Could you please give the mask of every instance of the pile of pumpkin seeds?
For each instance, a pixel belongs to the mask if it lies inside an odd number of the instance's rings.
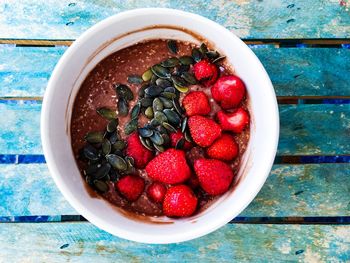
[[[179,103],[180,93],[186,93],[191,85],[197,84],[197,80],[192,73],[191,66],[203,59],[207,59],[213,63],[217,63],[224,58],[217,51],[209,50],[205,44],[201,44],[199,48],[193,48],[191,56],[176,57],[179,49],[175,40],[167,40],[167,47],[174,56],[152,66],[140,76],[133,74],[128,77],[128,83],[141,85],[138,94],[138,101],[130,112],[130,120],[125,126],[124,132],[128,135],[137,130],[142,143],[148,150],[162,152],[170,146],[170,133],[175,132],[180,128],[185,138],[178,141],[175,148],[182,149],[186,141],[192,142],[184,110]],[[81,151],[81,159],[87,163],[84,172],[87,183],[99,192],[104,193],[109,190],[108,181],[116,182],[121,175],[133,173],[135,171],[133,158],[125,155],[126,142],[122,140],[117,130],[118,126],[118,116],[126,116],[129,114],[129,102],[135,98],[129,86],[122,84],[115,84],[114,86],[118,99],[118,115],[115,110],[105,107],[97,109],[97,113],[108,121],[105,131],[91,132],[87,133],[85,137],[86,144]],[[139,127],[138,120],[140,114],[145,115],[150,121],[143,127]]]

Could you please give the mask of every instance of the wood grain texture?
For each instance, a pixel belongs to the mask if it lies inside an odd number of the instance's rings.
[[[244,224],[226,225],[213,233],[191,241],[167,245],[153,245],[136,243],[118,238],[98,229],[89,223],[56,223],[36,224],[30,223],[22,224],[15,223],[11,224],[0,224],[0,240],[2,244],[0,256],[8,262],[35,262],[39,261],[62,262],[155,262],[229,262],[235,261],[244,262],[279,262],[283,261],[300,262],[345,262],[350,259],[350,230],[349,226],[313,225],[302,226],[294,225],[254,225]]]
[[[203,1],[197,0],[188,1],[182,0],[177,1],[167,0],[148,0],[134,1],[110,0],[106,1],[96,0],[75,1],[67,0],[62,1],[54,0],[49,1],[41,0],[35,2],[28,0],[19,1],[3,0],[0,4],[0,11],[2,15],[0,19],[0,34],[1,38],[60,39],[75,39],[88,28],[105,18],[123,11],[137,8],[150,7],[163,7],[179,9],[199,14],[213,20],[226,27],[240,37],[249,39],[254,38],[345,38],[350,36],[350,17],[345,8],[339,5],[339,1],[320,0],[316,1],[296,1],[295,4],[286,0],[277,1],[273,0],[260,1],[250,0],[237,0],[233,1],[221,0],[207,0]]]
[[[349,85],[350,81],[350,64],[343,61],[350,61],[350,49],[324,48],[257,48],[261,46],[253,46],[252,49],[259,58],[266,69],[273,83],[277,96],[350,96],[350,89]],[[0,45],[0,82],[1,84],[0,97],[36,97],[43,96],[48,80],[55,65],[66,49],[66,47],[19,47]]]
[[[310,164],[306,165],[274,165],[269,177],[254,201],[238,216],[245,217],[281,217],[350,216],[350,180],[349,176],[350,164]],[[46,164],[21,164],[17,165],[0,165],[0,213],[0,217],[7,216],[49,216],[54,220],[61,215],[77,215],[76,211],[69,205],[57,188],[49,174]]]
[[[318,105],[279,105],[281,126],[278,152],[279,155],[342,155],[350,154],[350,144],[348,143],[350,122],[350,104],[340,105],[333,105],[322,104]],[[22,101],[0,100],[0,112],[7,118],[0,118],[0,154],[41,154],[42,152],[40,137],[40,117],[41,103],[37,101]]]

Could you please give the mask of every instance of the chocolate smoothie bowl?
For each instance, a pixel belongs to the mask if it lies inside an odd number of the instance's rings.
[[[234,73],[233,67],[225,60],[225,56],[204,43],[200,45],[185,41],[157,39],[140,42],[110,55],[99,63],[88,75],[81,86],[74,103],[71,124],[71,135],[74,154],[83,177],[96,194],[91,196],[100,196],[112,204],[133,213],[146,216],[160,216],[179,217],[190,216],[201,211],[218,197],[230,189],[249,139],[249,117],[245,85]]]

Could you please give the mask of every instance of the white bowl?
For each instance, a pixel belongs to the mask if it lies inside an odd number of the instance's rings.
[[[135,241],[147,243],[171,243],[184,241],[200,237],[217,229],[227,223],[236,216],[251,202],[263,185],[270,171],[276,153],[279,131],[279,119],[277,103],[273,87],[267,73],[258,59],[250,49],[237,37],[229,31],[215,22],[194,14],[170,9],[151,8],[134,10],[121,13],[106,19],[92,27],[79,37],[64,54],[55,68],[49,81],[44,98],[41,119],[41,130],[43,149],[50,172],[56,184],[65,197],[74,208],[89,221],[98,227],[116,236]],[[236,187],[224,195],[216,202],[203,212],[192,217],[174,220],[166,217],[157,219],[158,223],[136,220],[126,216],[103,199],[91,198],[88,193],[72,153],[69,130],[72,105],[80,85],[89,72],[97,63],[110,54],[122,48],[133,44],[144,39],[169,38],[199,41],[187,32],[194,32],[213,43],[217,49],[227,56],[228,61],[232,64],[236,72],[243,80],[247,86],[250,103],[250,111],[252,118],[250,127],[251,137],[237,177]]]

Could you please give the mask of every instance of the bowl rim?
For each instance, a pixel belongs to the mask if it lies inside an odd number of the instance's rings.
[[[271,105],[274,110],[274,116],[270,116],[274,121],[270,131],[274,140],[266,153],[269,157],[266,167],[269,167],[268,171],[264,171],[265,177],[256,184],[254,188],[254,194],[252,194],[242,202],[240,211],[237,215],[247,207],[261,189],[268,176],[274,161],[277,150],[279,135],[279,115],[276,97],[274,89],[270,79],[264,67],[251,49],[233,33],[219,24],[211,20],[199,15],[175,9],[163,8],[142,8],[122,12],[107,18],[99,22],[88,29],[80,36],[75,41],[65,52],[55,67],[49,80],[45,93],[42,106],[41,117],[41,137],[43,150],[50,173],[60,191],[77,212],[83,215],[89,221],[100,228],[114,235],[134,241],[145,243],[160,244],[172,243],[185,241],[200,237],[214,231],[229,222],[234,217],[231,213],[222,214],[222,216],[210,224],[204,229],[194,230],[188,233],[181,232],[173,235],[164,240],[164,235],[160,239],[151,234],[135,234],[135,232],[127,231],[121,227],[115,225],[111,230],[100,217],[84,206],[75,195],[70,192],[56,175],[61,173],[56,165],[55,158],[51,152],[50,141],[48,134],[49,125],[47,120],[49,116],[50,102],[53,98],[53,90],[59,74],[72,55],[79,49],[80,43],[83,43],[98,31],[116,20],[122,20],[131,16],[144,15],[154,15],[166,12],[170,15],[186,16],[197,20],[202,23],[208,23],[216,27],[220,27],[224,30],[239,42],[253,55],[252,57],[259,67],[259,70],[263,73],[265,80],[265,84],[271,88],[265,91],[271,96],[275,98],[274,105]]]

